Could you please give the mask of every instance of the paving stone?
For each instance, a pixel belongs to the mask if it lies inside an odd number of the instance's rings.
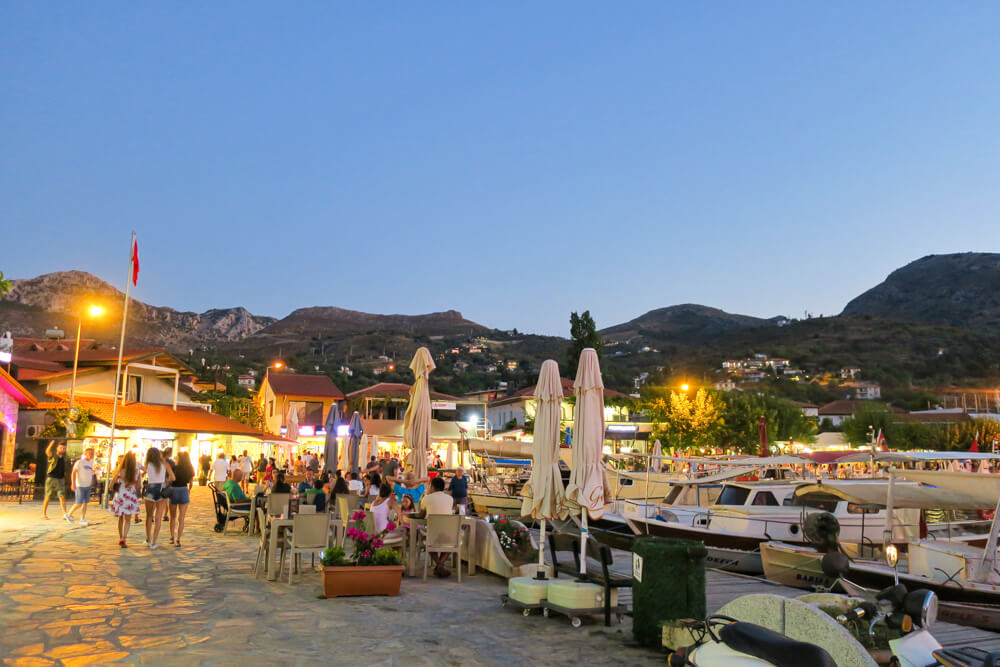
[[[128,550],[118,548],[115,522],[93,507],[88,528],[69,527],[62,521],[39,522],[39,503],[0,507],[0,524],[15,530],[0,530],[0,653],[5,663],[27,665],[124,663],[159,665],[282,665],[353,664],[413,667],[421,665],[493,665],[662,664],[662,654],[629,645],[629,633],[604,633],[597,622],[575,631],[565,619],[526,618],[499,605],[499,595],[507,590],[505,581],[484,572],[458,581],[404,579],[400,597],[319,599],[322,574],[307,567],[287,585],[287,570],[279,583],[253,577],[250,570],[258,545],[257,538],[215,534],[211,498],[203,487],[194,488],[183,550],[172,549],[161,532],[161,548],[153,552],[142,545],[142,527],[133,525]]]

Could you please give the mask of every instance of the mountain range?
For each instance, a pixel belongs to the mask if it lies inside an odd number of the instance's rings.
[[[682,304],[652,310],[634,319],[600,330],[609,346],[609,371],[624,383],[629,372],[651,366],[703,374],[718,366],[719,357],[730,358],[761,350],[789,358],[803,367],[858,363],[887,372],[904,368],[901,383],[937,373],[946,376],[989,377],[997,372],[997,362],[979,358],[1000,350],[1000,253],[966,253],[926,256],[892,272],[885,281],[851,300],[839,316],[798,320],[740,315],[697,304]],[[132,301],[130,305],[129,345],[158,345],[180,352],[196,348],[222,359],[237,358],[266,363],[277,354],[326,372],[340,364],[406,358],[421,343],[443,350],[460,341],[489,339],[492,354],[524,360],[526,369],[548,355],[561,359],[567,341],[559,337],[518,334],[488,329],[453,310],[419,315],[381,315],[330,307],[301,308],[280,319],[252,314],[242,307],[212,309],[199,314]],[[13,281],[13,289],[0,303],[0,327],[20,336],[42,337],[49,328],[62,328],[70,338],[77,322],[73,308],[94,299],[109,309],[99,321],[87,321],[87,336],[108,345],[116,343],[123,293],[95,276],[81,271],[66,271]],[[489,359],[472,356],[468,362],[486,369]],[[957,364],[941,366],[948,353],[958,354]],[[441,377],[454,369],[442,368]]]

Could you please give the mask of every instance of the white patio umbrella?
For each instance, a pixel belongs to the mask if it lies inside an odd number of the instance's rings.
[[[663,455],[661,442],[657,439],[654,443],[651,460],[651,466],[653,472],[660,473],[662,472],[663,464]]]
[[[557,361],[547,360],[543,362],[534,394],[537,400],[532,457],[531,476],[521,492],[524,497],[521,514],[540,520],[538,579],[545,579],[544,556],[546,519],[565,518],[567,512],[561,475],[558,463],[559,457],[560,412],[563,395]]]
[[[455,466],[455,449],[454,442],[449,441],[446,452],[446,456],[445,467],[448,469],[453,469]]]
[[[414,374],[415,379],[409,393],[410,399],[404,418],[404,442],[410,450],[408,467],[417,479],[427,476],[427,456],[431,440],[431,407],[428,375],[436,367],[429,351],[426,347],[420,347],[416,352],[411,362],[410,367]]]
[[[286,423],[286,437],[290,440],[298,441],[299,432],[299,423],[297,407],[289,406],[289,408]]]
[[[603,385],[596,349],[586,348],[582,351],[574,384],[576,397],[572,449],[572,470],[566,493],[567,500],[577,503],[581,510],[581,556],[580,560],[581,576],[586,574],[586,542],[588,538],[588,515],[594,518],[600,518],[613,498],[601,460],[605,432],[603,414]]]

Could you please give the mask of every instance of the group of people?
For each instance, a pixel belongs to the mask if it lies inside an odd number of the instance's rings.
[[[137,517],[144,505],[146,513],[145,520],[145,544],[151,549],[156,549],[165,512],[169,513],[170,544],[180,549],[190,497],[190,491],[195,473],[188,452],[180,452],[176,460],[172,459],[170,447],[162,451],[154,446],[147,450],[144,465],[138,461],[135,452],[130,451],[120,457],[112,475],[114,496],[109,506],[110,512],[118,518],[119,547],[127,548],[127,539],[133,517]]]

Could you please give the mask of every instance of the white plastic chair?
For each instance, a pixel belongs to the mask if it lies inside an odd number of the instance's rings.
[[[458,580],[461,584],[461,569],[460,554],[463,542],[462,521],[462,515],[428,515],[423,548],[424,556],[423,580],[426,581],[428,565],[432,558],[430,553],[450,553],[454,555]]]
[[[295,515],[293,519],[292,534],[286,537],[287,549],[283,550],[281,558],[281,565],[283,569],[285,553],[291,553],[292,561],[289,568],[289,584],[291,584],[293,571],[300,569],[300,555],[307,552],[313,556],[313,566],[315,566],[315,554],[321,554],[328,547],[329,539],[329,518],[325,513],[319,514],[299,514]]]

